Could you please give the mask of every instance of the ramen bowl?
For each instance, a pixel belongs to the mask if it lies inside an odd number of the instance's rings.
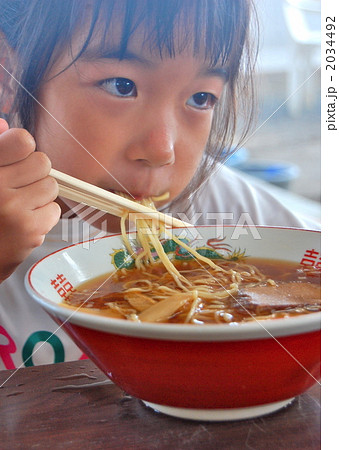
[[[120,235],[114,235],[68,247],[50,255],[35,264],[26,275],[26,288],[35,301],[45,309],[94,363],[117,385],[127,393],[141,400],[149,407],[169,415],[194,420],[235,420],[255,417],[273,412],[288,405],[296,397],[316,383],[320,376],[320,312],[277,319],[256,320],[237,324],[205,324],[201,325],[161,323],[138,323],[71,309],[62,303],[66,294],[86,281],[111,272],[126,262],[126,253]],[[190,231],[179,229],[174,231],[180,238],[184,233],[196,248],[206,248],[209,239],[222,237],[233,257],[240,253],[248,256],[293,261],[307,267],[318,267],[320,262],[320,232],[316,231],[270,227],[219,227],[201,226]],[[61,273],[63,282],[52,283]],[[223,252],[220,245],[216,251]]]

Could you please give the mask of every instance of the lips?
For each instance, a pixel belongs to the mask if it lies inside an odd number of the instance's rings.
[[[117,195],[130,199],[136,201],[140,201],[144,198],[146,198],[146,196],[142,194],[135,193],[129,192],[130,193],[111,189],[106,189],[110,192]]]
[[[112,180],[106,180],[102,179],[99,185],[111,192],[115,194],[124,196],[133,200],[140,201],[147,198],[161,196],[161,195],[170,191],[169,187],[172,177],[167,174],[154,173],[154,171],[140,171],[138,172],[131,172],[128,177],[124,174],[117,175],[116,180],[120,180],[116,183],[112,182]]]
[[[145,193],[134,192],[132,191],[127,192],[127,191],[123,192],[118,190],[112,189],[106,189],[110,192],[135,201],[142,201],[143,199],[147,199],[152,198],[154,202],[158,202],[158,201],[162,202],[169,199],[169,190],[165,191],[161,194],[155,194],[154,192],[150,193],[149,192]]]

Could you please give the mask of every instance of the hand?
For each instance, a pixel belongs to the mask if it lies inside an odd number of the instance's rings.
[[[33,137],[24,129],[9,129],[7,122],[0,118],[0,282],[7,278],[16,268],[20,263],[26,259],[33,249],[39,246],[43,243],[45,236],[58,222],[61,212],[59,205],[54,202],[58,194],[58,187],[56,182],[53,178],[48,176],[51,168],[51,163],[47,156],[43,153],[35,151],[36,145]]]

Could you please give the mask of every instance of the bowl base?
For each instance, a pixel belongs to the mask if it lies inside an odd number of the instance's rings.
[[[175,407],[157,404],[145,401],[143,403],[157,412],[160,412],[174,417],[192,420],[207,421],[226,421],[250,419],[272,413],[290,404],[295,398],[291,398],[286,400],[262,405],[258,405],[250,407],[219,409],[199,409]]]

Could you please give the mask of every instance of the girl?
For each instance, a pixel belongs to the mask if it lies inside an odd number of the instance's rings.
[[[70,228],[65,242],[65,222],[78,224],[82,213],[96,229],[105,227],[111,232],[119,232],[119,220],[99,214],[90,215],[75,203],[59,198],[56,182],[48,175],[51,167],[112,191],[126,192],[136,199],[169,193],[167,204],[156,205],[194,223],[246,222],[301,227],[305,225],[262,190],[246,185],[241,178],[220,164],[222,151],[232,146],[241,101],[247,100],[246,114],[242,119],[244,135],[248,129],[253,109],[251,74],[252,66],[249,39],[251,0],[55,0],[0,0],[1,64],[0,68],[1,94],[0,110],[7,121],[0,119],[0,280],[0,369],[81,358],[81,353],[47,316],[24,292],[23,278],[29,266],[44,255],[83,237]]]

